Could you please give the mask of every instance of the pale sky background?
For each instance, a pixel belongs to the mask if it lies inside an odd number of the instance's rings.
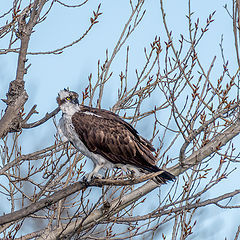
[[[88,83],[88,74],[93,73],[93,79],[97,78],[97,65],[98,59],[104,61],[106,48],[111,53],[130,14],[130,6],[128,0],[104,0],[100,9],[103,14],[99,17],[99,22],[81,42],[65,51],[60,55],[46,55],[28,56],[28,63],[32,64],[25,78],[27,91],[30,98],[25,106],[26,113],[36,103],[39,114],[30,120],[37,120],[57,107],[56,96],[60,89],[67,87],[80,93],[84,90]],[[148,47],[149,43],[153,41],[156,35],[160,36],[163,45],[166,38],[161,18],[160,5],[159,0],[148,0],[143,7],[147,12],[141,24],[131,36],[115,60],[112,67],[113,75],[110,83],[106,84],[106,91],[102,103],[103,108],[109,109],[116,99],[120,72],[124,70],[125,62],[126,47],[130,45],[129,66],[129,79],[135,79],[135,69],[141,67],[144,62],[144,47]],[[100,1],[91,1],[81,8],[71,9],[55,4],[46,21],[36,27],[31,39],[29,51],[49,51],[60,47],[73,41],[83,34],[89,25],[89,20],[92,15],[92,10],[96,10]],[[232,21],[223,7],[229,0],[206,0],[200,1],[192,0],[192,9],[195,19],[200,17],[200,24],[205,25],[208,15],[216,10],[213,23],[198,48],[201,59],[204,59],[203,65],[208,66],[216,54],[217,58],[215,71],[222,67],[219,45],[222,33],[224,37],[224,46],[226,57],[230,59],[229,68],[234,70],[236,67],[232,28]],[[220,210],[215,207],[204,208],[205,217],[201,217],[198,225],[199,239],[232,239],[235,232],[239,214],[239,210]],[[173,40],[178,41],[180,34],[187,32],[188,28],[186,15],[188,11],[187,5],[188,1],[165,0],[165,10],[167,17],[169,29],[173,31]],[[56,131],[51,120],[48,123],[31,130],[24,130],[24,142],[22,143],[23,153],[27,153],[39,149],[43,146],[48,146],[53,143]],[[0,98],[4,98],[10,81],[14,79],[16,72],[17,54],[0,55]],[[239,179],[236,174],[236,181],[225,182],[215,189],[211,197],[227,189],[231,191],[238,187]],[[11,0],[2,0],[0,4],[0,15],[11,6]],[[140,133],[148,138],[148,133],[144,130],[147,124],[143,124],[142,128],[137,128]],[[7,46],[7,40],[3,38],[0,42],[0,48]],[[0,108],[5,110],[5,106],[1,101]],[[68,1],[73,3],[78,1]],[[34,138],[34,144],[31,143]]]

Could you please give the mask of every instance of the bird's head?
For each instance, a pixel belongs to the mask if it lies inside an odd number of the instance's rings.
[[[68,90],[70,89],[65,89],[64,87],[64,90],[62,90],[58,93],[57,102],[60,108],[62,107],[60,106],[71,104],[78,105],[79,103],[78,98],[79,96],[76,92],[72,91]]]

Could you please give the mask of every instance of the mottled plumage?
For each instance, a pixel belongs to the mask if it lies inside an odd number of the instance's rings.
[[[85,155],[93,160],[95,167],[92,173],[88,174],[88,180],[90,180],[92,176],[97,175],[99,170],[104,167],[119,167],[126,171],[129,170],[134,171],[138,176],[140,172],[156,172],[161,170],[156,165],[156,159],[151,152],[155,150],[154,149],[151,143],[139,135],[137,131],[129,124],[123,120],[117,115],[107,110],[92,108],[78,104],[77,100],[78,96],[76,92],[65,90],[60,91],[57,101],[63,113],[61,120],[60,118],[59,129],[60,133],[67,139],[80,151]],[[164,183],[168,180],[174,179],[173,175],[165,171],[156,178],[160,183]]]

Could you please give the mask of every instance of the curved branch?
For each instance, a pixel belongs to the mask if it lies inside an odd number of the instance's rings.
[[[94,225],[103,221],[105,216],[107,217],[111,216],[125,208],[138,200],[159,186],[154,181],[149,181],[142,186],[136,189],[130,193],[123,196],[114,200],[110,204],[109,211],[106,216],[103,206],[95,210],[94,210],[83,222],[81,218],[78,220],[69,224],[68,224],[67,228],[60,227],[50,233],[47,229],[43,235],[42,235],[41,239],[54,239],[53,236],[63,235],[71,233],[76,228],[81,225],[81,230],[87,229],[89,227],[94,223]],[[181,164],[177,164],[171,168],[166,170],[176,176],[181,174],[194,165],[197,164],[215,152],[233,138],[240,133],[240,120],[237,120],[234,124],[222,133],[218,135],[210,142],[194,153],[183,161],[183,165]]]
[[[146,180],[156,176],[162,172],[155,173],[149,174],[138,179],[124,180],[95,179],[87,185],[83,182],[78,182],[58,191],[50,196],[43,199],[38,202],[31,204],[27,207],[0,217],[0,225],[4,224],[21,219],[40,210],[57,202],[62,199],[83,189],[90,186],[117,185],[117,186],[128,185],[142,182]],[[229,141],[233,138],[240,133],[240,120],[238,119],[234,124],[222,133],[218,135],[210,142],[194,153],[183,162],[183,164],[178,164],[171,168],[170,171],[172,173],[176,176],[179,175],[194,165],[197,164],[223,146]],[[151,181],[147,183],[128,194],[112,201],[109,208],[109,215],[113,215],[150,192],[154,189],[159,186],[155,182]],[[74,223],[70,223],[68,227],[64,230],[64,234],[70,232],[80,223],[85,230],[92,222],[96,223],[101,221],[104,216],[104,212],[102,208],[94,210],[82,223],[81,219]],[[59,228],[55,230],[56,235],[63,230]],[[120,200],[121,204],[118,204]]]
[[[123,218],[125,217],[123,217],[116,220],[115,218],[111,220],[121,223],[126,222],[134,222],[143,221],[147,219],[152,218],[160,217],[166,215],[170,215],[174,213],[177,213],[188,210],[195,209],[213,204],[218,205],[218,202],[222,201],[226,199],[231,198],[239,194],[240,194],[240,189],[233,191],[219,196],[214,198],[208,199],[201,202],[196,202],[192,204],[188,204],[183,206],[170,208],[171,209],[166,209],[165,206],[159,209],[157,213],[150,213],[142,216],[130,217]],[[238,206],[237,206],[238,208],[240,207]]]
[[[193,139],[194,139],[202,132],[212,123],[216,120],[216,119],[221,118],[225,115],[223,114],[227,114],[231,111],[234,110],[239,107],[239,102],[237,102],[237,103],[233,105],[229,108],[225,109],[221,112],[220,112],[204,123],[197,129],[192,132],[187,138],[182,146],[180,150],[179,159],[180,162],[183,162],[185,158],[185,152],[187,148]]]
[[[231,140],[240,133],[240,119],[237,119],[235,123],[234,123],[227,129],[224,132],[220,133],[215,137],[208,143],[198,150],[196,151],[190,156],[183,161],[171,168],[172,172],[175,176],[181,174],[191,167],[201,162],[201,161],[220,149],[223,146],[229,141]]]
[[[93,18],[90,18],[91,23],[87,30],[84,32],[82,36],[81,36],[76,40],[71,43],[68,44],[64,46],[57,49],[44,52],[29,52],[26,54],[31,55],[42,55],[47,54],[45,55],[54,54],[61,54],[63,51],[64,50],[70,47],[71,47],[81,41],[90,31],[94,25],[98,23],[98,19],[99,17],[102,13],[99,12],[101,3],[98,7],[97,12],[96,10],[96,15],[93,16]]]
[[[92,186],[102,187],[104,185],[108,185],[121,186],[137,184],[155,177],[162,173],[162,171],[161,171],[153,173],[147,174],[142,177],[134,179],[124,180],[101,179],[95,179],[89,183],[83,182],[78,182],[58,191],[51,195],[37,202],[33,203],[26,207],[11,213],[5,215],[1,217],[0,218],[0,225],[6,224],[10,222],[18,220],[23,218],[55,203],[66,197],[79,191],[85,188]]]
[[[22,128],[26,129],[31,128],[37,127],[38,126],[44,123],[57,114],[60,110],[60,109],[58,106],[56,109],[49,113],[45,113],[47,114],[41,119],[35,122],[27,124],[28,123],[23,123],[22,126]]]
[[[0,218],[0,225],[4,224],[21,219],[40,210],[57,202],[62,199],[83,189],[90,186],[117,185],[127,185],[132,184],[139,183],[156,176],[162,172],[149,174],[138,179],[124,180],[118,180],[96,179],[91,182],[87,185],[83,182],[78,182],[58,191],[50,196],[43,199],[38,202],[30,204],[29,206],[14,212],[5,215]],[[194,153],[184,161],[184,165],[178,164],[171,168],[170,170],[175,176],[182,173],[194,165],[197,164],[210,155],[216,151],[230,140],[235,136],[240,133],[240,122],[238,119],[234,124],[222,133],[218,135],[210,142]],[[112,201],[109,208],[109,213],[111,216],[117,212],[128,206],[139,199],[143,196],[150,192],[154,189],[159,186],[155,182],[151,181],[147,183],[128,194]],[[70,223],[64,232],[64,234],[72,231],[72,228],[75,228],[80,222],[84,229],[86,228],[94,222],[95,223],[102,220],[104,212],[102,208],[93,211],[82,223],[81,219],[74,223]],[[55,230],[56,235],[59,231],[63,231],[59,228]],[[121,204],[118,204],[120,200]]]

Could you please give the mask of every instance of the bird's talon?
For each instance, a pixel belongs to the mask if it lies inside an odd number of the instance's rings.
[[[83,176],[82,181],[84,183],[87,185],[89,185],[90,180],[89,182],[88,179],[86,176]]]
[[[95,174],[97,175],[93,175],[91,178],[91,180],[98,179],[104,179],[104,177],[100,174]]]

